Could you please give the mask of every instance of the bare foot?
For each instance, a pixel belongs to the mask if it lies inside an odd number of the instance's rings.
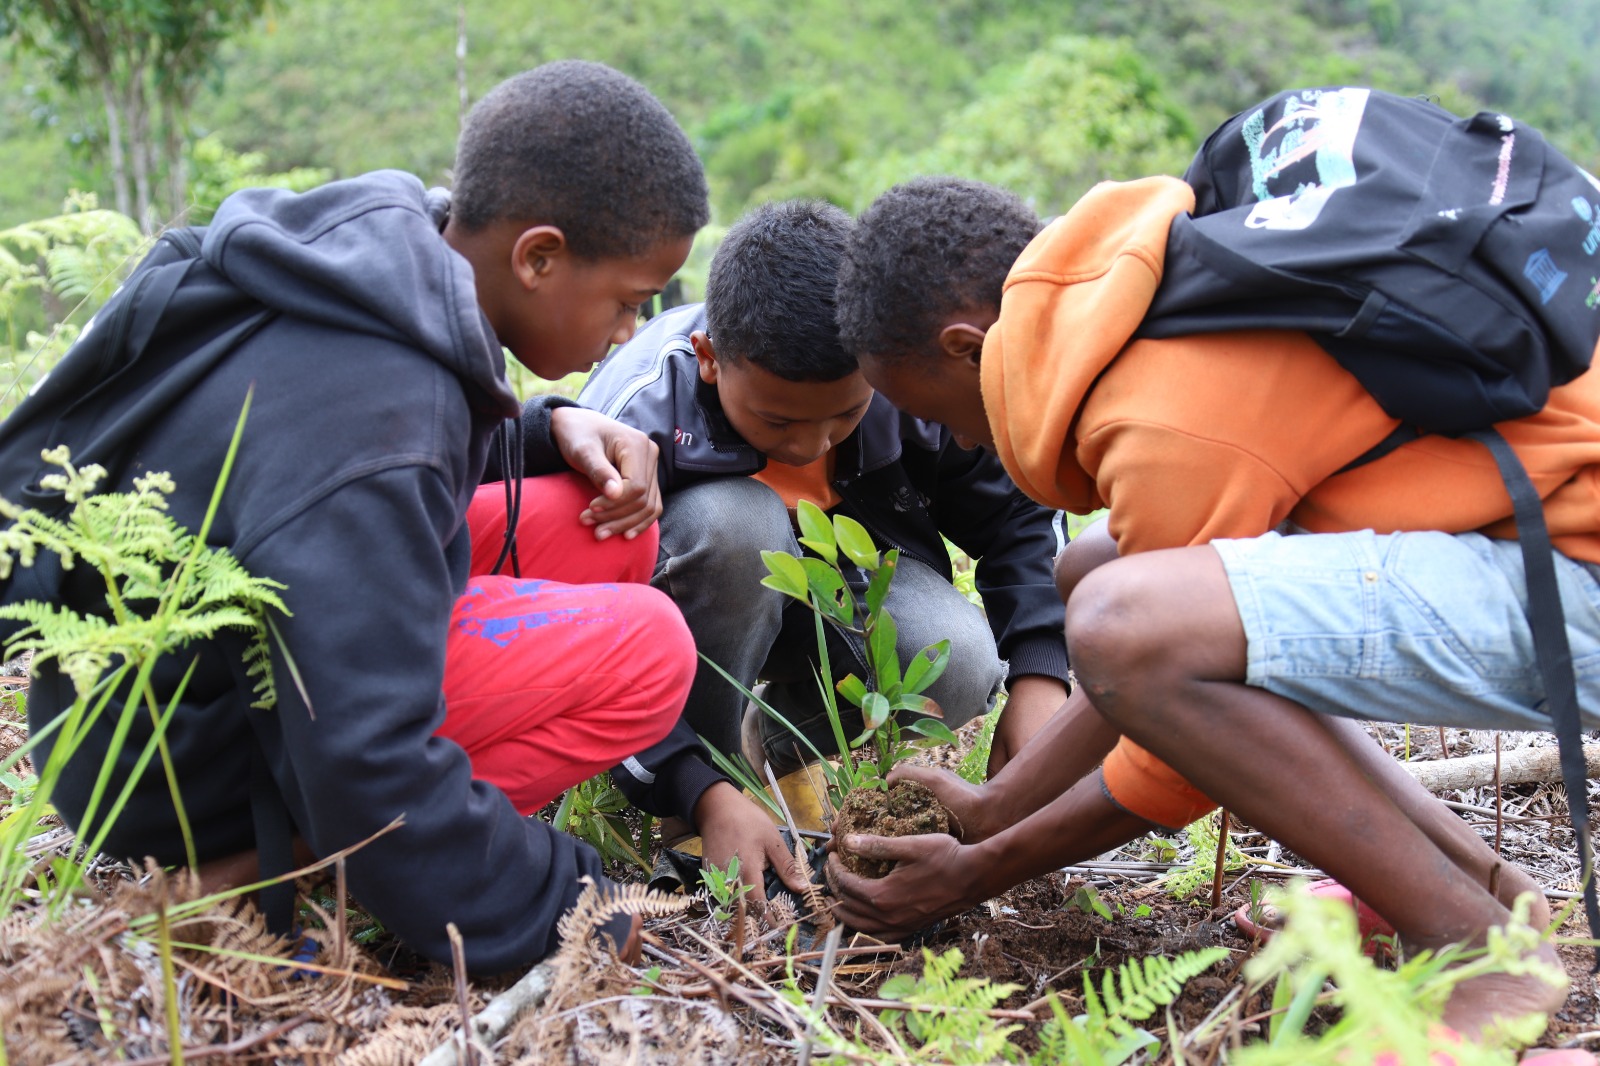
[[[1549,1015],[1565,1002],[1569,984],[1553,946],[1543,942],[1533,954],[1562,976],[1558,984],[1551,984],[1536,975],[1487,974],[1467,980],[1456,986],[1445,1006],[1443,1022],[1471,1041],[1498,1021],[1508,1020],[1534,1013]]]

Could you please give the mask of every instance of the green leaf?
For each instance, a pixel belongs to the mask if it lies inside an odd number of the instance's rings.
[[[811,500],[800,500],[796,510],[796,515],[802,536],[831,544],[834,540],[833,527],[826,513]]]
[[[958,744],[958,737],[943,723],[937,720],[924,718],[912,722],[904,727],[908,730],[953,746]]]
[[[801,500],[797,508],[796,515],[801,533],[800,543],[813,551],[831,564],[837,564],[837,550],[833,528],[826,514],[814,503],[808,500]]]
[[[949,639],[943,639],[922,649],[914,655],[906,666],[903,685],[907,693],[921,693],[938,680],[947,667],[950,659],[951,645]]]
[[[871,735],[884,725],[888,721],[891,711],[891,707],[888,701],[880,692],[867,692],[864,697],[861,706],[865,731],[864,735]]]
[[[897,711],[906,711],[938,719],[944,719],[942,707],[929,697],[908,693],[891,700],[893,708]]]
[[[809,538],[800,538],[798,543],[814,552],[830,565],[837,565],[837,548],[831,541],[825,542]]]
[[[883,982],[879,989],[879,998],[897,1000],[916,990],[919,981],[913,974],[899,974]]]
[[[1107,921],[1113,921],[1113,913],[1092,885],[1086,884],[1077,889],[1073,896],[1067,902],[1064,909],[1074,909],[1087,914],[1095,914]]]
[[[853,705],[862,708],[864,699],[868,693],[865,684],[854,674],[850,674],[836,684],[836,689],[842,695]]]
[[[897,652],[897,626],[889,612],[882,611],[868,634],[868,658],[876,679],[876,688],[882,691],[901,686],[901,675]]]
[[[852,562],[863,569],[871,571],[876,570],[880,564],[878,553],[869,533],[858,521],[844,514],[837,514],[832,517],[838,546]]]
[[[761,556],[769,571],[769,577],[762,579],[762,584],[804,602],[808,602],[808,583],[806,571],[798,558],[785,552],[762,550]]]
[[[801,558],[800,562],[806,574],[813,603],[834,619],[845,625],[850,625],[854,618],[854,599],[848,592],[843,578],[836,569],[821,560],[812,558]]]
[[[865,601],[869,615],[874,615],[881,611],[889,589],[890,583],[896,571],[900,553],[898,549],[892,549],[885,554],[881,565],[873,574],[865,595]]]

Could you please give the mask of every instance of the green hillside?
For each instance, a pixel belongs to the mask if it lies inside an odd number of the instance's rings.
[[[1180,166],[1201,132],[1256,98],[1285,85],[1351,81],[1435,96],[1458,110],[1488,105],[1524,115],[1585,162],[1596,163],[1600,142],[1592,122],[1600,75],[1586,48],[1600,36],[1600,4],[1568,0],[1346,0],[1288,5],[1232,0],[954,0],[939,4],[880,0],[817,0],[807,6],[732,0],[713,6],[634,0],[604,5],[563,0],[525,6],[448,0],[286,0],[226,49],[219,72],[195,106],[196,134],[216,133],[233,150],[261,152],[269,169],[324,165],[340,176],[384,166],[411,169],[431,181],[446,181],[458,119],[458,17],[465,15],[465,87],[473,98],[508,74],[555,57],[602,59],[639,77],[667,102],[695,137],[712,176],[720,222],[759,198],[817,194],[855,208],[887,184],[920,170],[954,170],[1011,184],[1046,210],[1059,210],[1091,180]],[[0,192],[0,227],[55,211],[70,186],[97,187],[98,110],[53,88],[22,54],[4,71],[0,121],[10,173]]]

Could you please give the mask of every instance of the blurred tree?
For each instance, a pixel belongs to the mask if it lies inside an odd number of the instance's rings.
[[[267,0],[0,0],[0,33],[45,60],[53,78],[72,92],[98,96],[106,121],[106,146],[117,211],[137,217],[148,232],[160,220],[177,214],[185,204],[188,116],[199,88],[214,70],[217,51],[229,36],[252,23],[263,11]]]
[[[236,152],[229,148],[214,134],[195,141],[189,154],[191,170],[185,221],[191,224],[202,224],[210,221],[221,202],[231,193],[245,188],[268,187],[304,191],[327,182],[333,175],[328,167],[297,167],[281,172],[268,171],[264,152]]]
[[[1019,65],[991,76],[979,98],[948,120],[943,133],[928,149],[905,154],[890,154],[855,166],[857,208],[862,207],[887,186],[920,174],[954,174],[1008,187],[1045,214],[1063,211],[1094,183],[1107,179],[1124,180],[1161,173],[1180,173],[1195,148],[1196,134],[1186,109],[1168,95],[1153,69],[1127,40],[1065,36],[1052,40]]]

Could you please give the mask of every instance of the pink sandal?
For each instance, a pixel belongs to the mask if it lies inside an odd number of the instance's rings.
[[[1588,1052],[1577,1049],[1535,1050],[1518,1058],[1518,1066],[1600,1066],[1600,1060]],[[1430,1032],[1445,1042],[1456,1044],[1464,1043],[1464,1039],[1455,1030],[1438,1023]],[[1429,1056],[1431,1066],[1456,1066],[1457,1058],[1447,1051],[1432,1051]],[[1373,1066],[1402,1066],[1400,1058],[1395,1052],[1381,1052],[1373,1059]]]
[[[1366,903],[1355,898],[1350,890],[1334,879],[1328,878],[1308,884],[1308,891],[1313,895],[1347,902],[1354,907],[1365,953],[1371,956],[1390,952],[1397,934],[1393,926]],[[1241,934],[1264,945],[1276,930],[1263,921],[1252,919],[1250,915],[1253,905],[1247,903],[1236,910],[1232,917]],[[1264,905],[1256,908],[1259,916],[1268,909]],[[1565,1066],[1560,1061],[1553,1061],[1549,1066]]]

